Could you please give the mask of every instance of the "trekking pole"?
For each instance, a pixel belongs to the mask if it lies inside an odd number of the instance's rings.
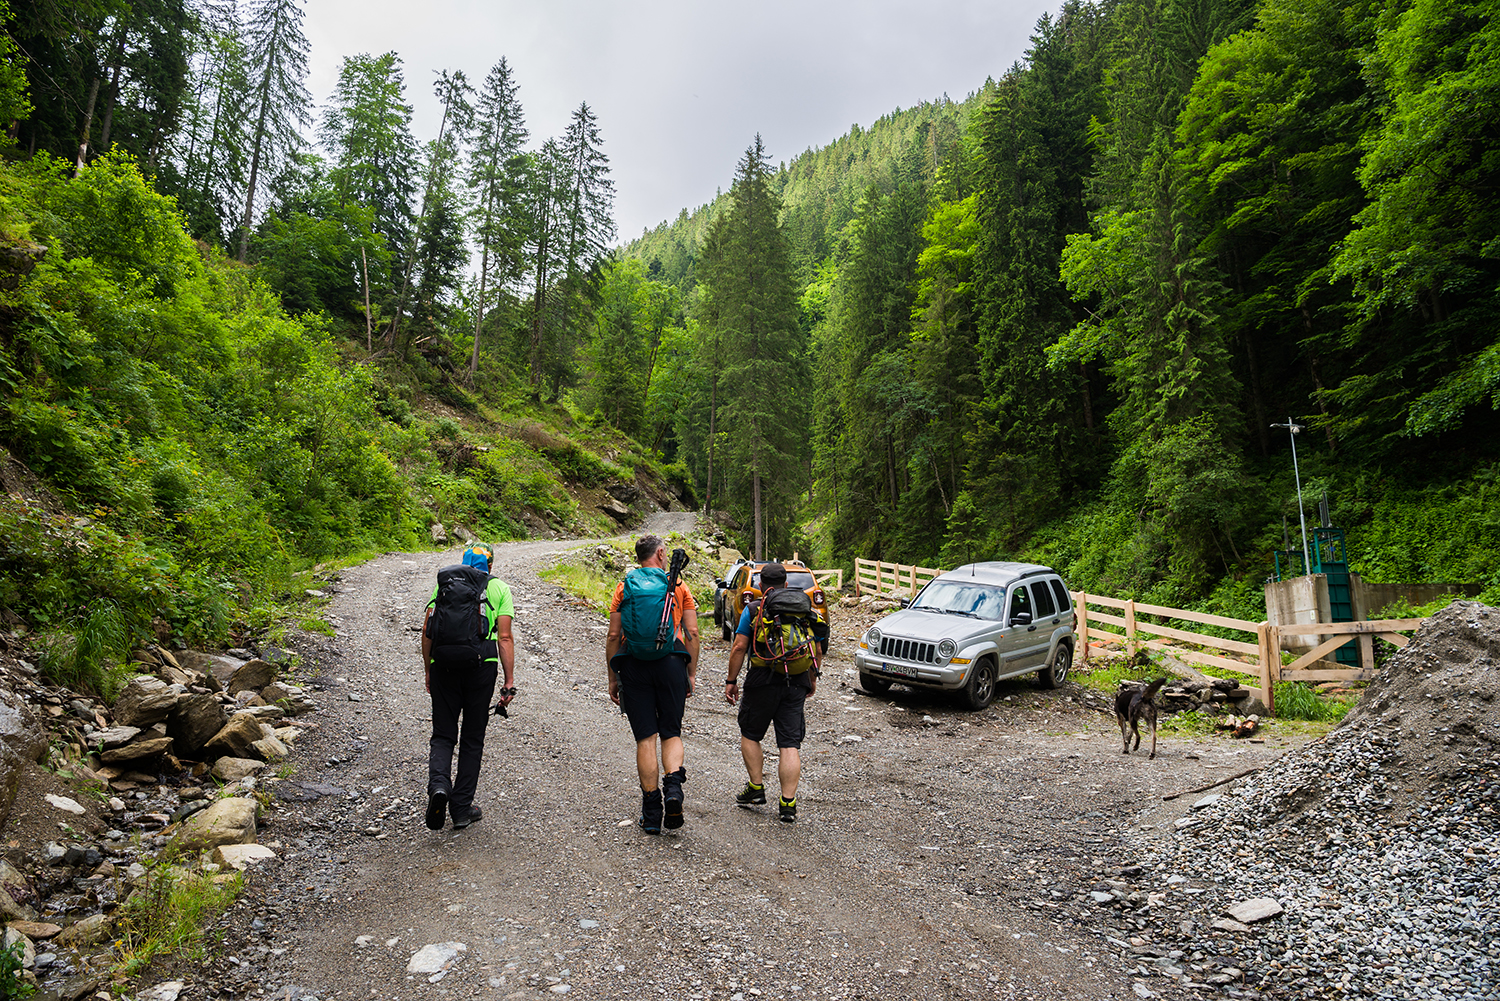
[[[674,606],[675,592],[681,572],[689,561],[684,549],[675,549],[672,554],[668,576],[668,591],[656,637],[656,645],[659,650],[672,640],[672,611]]]

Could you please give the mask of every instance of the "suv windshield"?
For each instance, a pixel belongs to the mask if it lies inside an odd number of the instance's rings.
[[[926,586],[909,607],[920,609],[928,609],[950,613],[970,615],[977,618],[999,621],[1004,618],[1005,588],[996,586],[960,580],[934,580]]]
[[[799,590],[806,590],[815,586],[815,579],[812,573],[796,571],[787,571],[787,587]],[[760,589],[760,576],[758,572],[752,575],[750,587]]]

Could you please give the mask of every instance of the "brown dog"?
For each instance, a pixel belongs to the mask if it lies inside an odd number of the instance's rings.
[[[1123,744],[1122,753],[1129,754],[1132,749],[1130,739],[1132,731],[1135,738],[1134,749],[1138,749],[1141,741],[1139,726],[1142,721],[1148,722],[1151,729],[1151,751],[1147,759],[1154,759],[1156,751],[1156,734],[1157,710],[1154,701],[1155,696],[1168,679],[1164,677],[1151,682],[1143,687],[1122,687],[1116,697],[1115,712],[1121,729]]]

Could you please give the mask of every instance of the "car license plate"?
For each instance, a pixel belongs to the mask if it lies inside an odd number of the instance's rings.
[[[881,667],[883,672],[896,674],[906,677],[916,677],[919,671],[914,667],[905,665],[886,662],[882,662]]]

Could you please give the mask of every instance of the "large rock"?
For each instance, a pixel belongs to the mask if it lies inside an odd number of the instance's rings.
[[[258,805],[254,799],[239,797],[220,799],[206,809],[195,814],[183,821],[174,838],[173,846],[180,851],[201,851],[229,844],[249,844],[254,842],[257,834],[256,818]]]
[[[629,520],[631,513],[630,508],[611,497],[606,501],[597,506],[617,522],[623,523]]]
[[[143,760],[161,755],[172,749],[173,739],[168,736],[154,736],[144,739],[139,739],[131,743],[103,751],[100,756],[102,761],[108,764],[116,764],[121,762]]]
[[[282,707],[288,715],[294,717],[316,710],[317,706],[301,687],[278,681],[266,686],[261,693],[262,697],[267,703]]]
[[[29,885],[23,876],[7,861],[0,859],[0,922],[25,921],[36,921],[39,915],[32,907],[19,902],[32,894]]]
[[[0,936],[0,948],[13,951],[19,947],[20,968],[28,970],[34,968],[36,955],[34,944],[28,937],[21,932],[13,928],[7,927]],[[6,997],[14,996],[7,992]]]
[[[279,857],[274,851],[260,844],[243,844],[241,845],[222,845],[215,849],[212,855],[212,861],[240,872],[255,863]]]
[[[290,754],[290,749],[274,735],[264,737],[251,745],[254,755],[264,761],[272,763],[285,759]]]
[[[23,766],[40,762],[49,745],[48,737],[33,715],[31,709],[20,695],[10,689],[8,681],[0,681],[0,828],[3,826],[15,797]]]
[[[98,746],[105,750],[125,745],[136,739],[141,733],[141,728],[130,726],[116,726],[105,729],[85,733],[88,744],[92,746]]]
[[[215,696],[210,694],[191,694],[180,699],[167,720],[167,732],[176,741],[175,751],[179,756],[192,758],[228,723],[228,714]]]
[[[113,922],[106,914],[96,914],[82,919],[66,927],[53,940],[56,945],[78,948],[99,944],[108,941],[112,934]]]
[[[169,685],[158,678],[149,676],[136,676],[125,687],[111,709],[115,724],[145,728],[166,719],[180,697]]]
[[[736,549],[726,546],[721,546],[718,551],[718,556],[719,560],[727,564],[738,562],[744,559],[743,554]]]
[[[275,680],[278,672],[276,666],[264,660],[254,659],[242,664],[230,678],[227,686],[230,694],[235,695],[243,691],[252,690],[257,692]]]
[[[225,724],[202,748],[203,757],[210,759],[225,756],[244,758],[256,758],[252,745],[264,737],[260,722],[254,714],[247,712],[235,712]]]
[[[227,682],[245,661],[227,656],[203,653],[196,651],[181,651],[178,656],[179,665],[185,669],[203,674],[205,685],[212,691],[221,691]]]
[[[219,758],[214,764],[209,774],[214,778],[226,784],[253,775],[265,767],[265,762],[256,759],[225,756]]]

